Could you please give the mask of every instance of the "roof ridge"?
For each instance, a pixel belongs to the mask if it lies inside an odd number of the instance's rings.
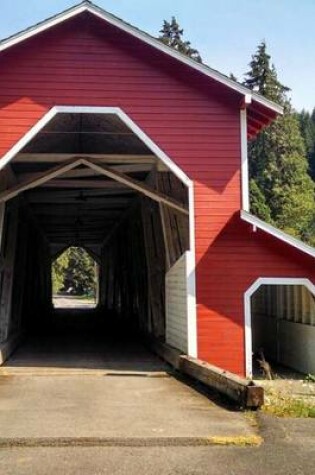
[[[161,42],[154,36],[134,26],[115,15],[107,11],[95,4],[90,0],[83,0],[83,1],[63,11],[58,13],[0,41],[0,52],[12,46],[65,20],[85,11],[87,11],[97,16],[132,35],[156,48],[202,73],[241,94],[246,98],[248,97],[250,103],[252,98],[266,107],[279,114],[283,113],[283,108],[274,102],[269,100],[238,82],[233,80],[226,75],[212,68],[206,64],[199,63],[193,59],[169,46]]]

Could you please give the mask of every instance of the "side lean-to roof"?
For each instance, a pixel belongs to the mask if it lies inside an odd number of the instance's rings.
[[[295,238],[282,231],[267,223],[261,220],[255,216],[243,210],[241,213],[241,219],[246,222],[252,225],[253,227],[258,229],[293,247],[306,254],[314,258],[315,258],[315,248],[310,246]]]
[[[282,113],[282,107],[258,94],[210,67],[199,63],[174,49],[162,43],[157,39],[120,19],[97,6],[88,0],[84,0],[83,2],[39,23],[0,42],[0,52],[20,43],[65,21],[83,13],[87,12],[97,17],[140,40],[163,53],[186,65],[229,89],[240,95],[240,106],[247,107],[248,113],[248,134],[250,137],[256,135],[262,127],[268,125],[277,115]]]

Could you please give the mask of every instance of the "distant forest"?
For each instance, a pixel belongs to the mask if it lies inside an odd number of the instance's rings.
[[[315,108],[311,111],[295,111],[288,96],[289,88],[281,83],[278,77],[276,69],[267,50],[266,42],[262,41],[258,46],[250,61],[248,71],[244,73],[244,77],[240,82],[249,88],[269,99],[282,105],[285,113],[271,125],[263,130],[254,141],[249,144],[250,186],[250,196],[251,212],[260,218],[315,247]],[[201,56],[197,50],[191,46],[190,42],[184,39],[184,33],[174,16],[170,22],[164,21],[159,37],[160,41],[199,62],[203,62]],[[236,77],[231,73],[230,78],[236,81]]]

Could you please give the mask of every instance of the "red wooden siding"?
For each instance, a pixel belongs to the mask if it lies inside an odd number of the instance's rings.
[[[0,156],[13,146],[53,105],[72,105],[120,107],[147,133],[195,183],[198,331],[199,357],[237,373],[244,373],[244,338],[242,293],[256,278],[272,272],[278,276],[280,267],[285,276],[296,273],[303,274],[304,268],[293,263],[248,234],[247,227],[233,224],[233,218],[240,208],[240,126],[239,97],[218,85],[186,67],[119,31],[98,21],[84,15],[7,51],[0,59]]]
[[[199,310],[198,315],[199,357],[239,373],[244,373],[244,318],[243,297],[246,290],[260,277],[303,277],[315,282],[315,276],[314,259],[269,235],[261,231],[253,232],[252,227],[235,215],[222,231],[211,247],[200,260],[197,270],[197,275],[201,274],[207,282],[207,288],[198,295]]]

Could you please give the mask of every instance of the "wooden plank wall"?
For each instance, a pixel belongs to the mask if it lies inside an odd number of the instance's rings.
[[[1,255],[1,272],[0,301],[1,305],[0,320],[0,342],[5,341],[21,332],[26,326],[44,324],[50,316],[51,296],[51,281],[50,258],[48,245],[28,215],[27,211],[21,199],[18,198],[7,203],[5,211],[4,230],[2,238]]]
[[[132,207],[104,247],[102,253],[101,292],[101,306],[107,310],[115,312],[125,319],[135,318],[142,331],[149,333],[160,339],[165,339],[165,279],[166,273],[189,247],[189,221],[188,217],[164,205],[159,204],[144,196],[139,196]],[[169,172],[152,172],[148,180],[151,186],[187,205],[188,199],[187,191],[183,184]]]
[[[303,324],[311,325],[315,326],[315,298],[304,285],[262,285],[257,291],[252,298],[252,311],[256,314],[258,313],[267,316]]]
[[[51,272],[51,266],[50,251],[48,243],[30,217],[24,210],[24,223],[21,221],[18,233],[19,243],[18,247],[17,260],[15,271],[14,295],[16,295],[16,299],[21,301],[15,310],[18,318],[22,319],[20,324],[23,328],[40,329],[44,327],[49,321],[51,315],[52,305]],[[24,272],[19,271],[24,264]]]
[[[0,315],[0,342],[6,341],[10,335],[11,319],[13,296],[13,280],[15,265],[17,234],[18,220],[19,216],[18,201],[14,200],[6,206],[5,211],[1,251],[1,276]]]
[[[118,317],[126,320],[130,324],[134,323],[143,331],[164,338],[165,328],[165,292],[164,288],[165,266],[165,253],[161,223],[158,204],[144,197],[140,197],[113,234],[109,242],[107,242],[102,251],[101,294],[101,305],[105,310],[116,313]]]
[[[120,223],[115,232],[110,239],[102,249],[101,260],[100,287],[100,305],[105,311],[115,313],[122,318],[130,321],[133,317],[137,317],[140,327],[143,327],[147,310],[147,295],[146,291],[147,281],[146,263],[145,256],[143,252],[144,246],[144,237],[141,219],[141,209],[139,201],[128,213]]]
[[[162,223],[166,249],[166,253],[167,271],[178,260],[183,253],[189,249],[189,217],[165,205],[161,204],[160,209]],[[164,193],[172,197],[184,205],[188,206],[188,194],[187,189],[179,179],[173,174],[169,172],[159,172],[157,176],[157,188]]]

